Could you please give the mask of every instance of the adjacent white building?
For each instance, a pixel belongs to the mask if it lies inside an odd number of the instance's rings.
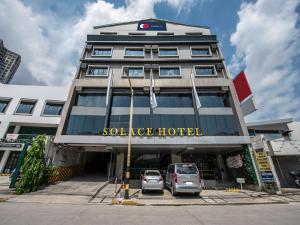
[[[62,112],[64,103],[66,101],[69,88],[67,87],[32,86],[26,85],[14,85],[0,84],[0,139],[3,139],[0,143],[0,173],[10,173],[14,168],[21,150],[22,150],[22,145],[12,145],[5,143],[6,138],[13,138],[24,139],[37,134],[55,135],[58,126],[60,121],[60,116]]]

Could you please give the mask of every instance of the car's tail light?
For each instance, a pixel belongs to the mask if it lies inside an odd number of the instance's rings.
[[[143,181],[147,182],[147,178],[145,177],[143,177]]]
[[[173,179],[176,184],[177,182],[177,174],[174,173],[173,175]]]

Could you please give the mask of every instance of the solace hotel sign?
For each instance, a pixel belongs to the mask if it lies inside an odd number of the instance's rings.
[[[202,131],[198,128],[159,128],[155,129],[151,128],[132,128],[131,132],[133,137],[134,136],[148,136],[146,137],[155,136],[159,136],[163,137],[168,136],[203,136],[203,135]],[[104,136],[126,136],[129,134],[129,130],[126,128],[104,128],[103,130],[99,132],[99,135]]]
[[[167,30],[166,23],[162,21],[150,20],[146,20],[148,21],[140,21],[138,24],[137,30],[141,30],[158,31],[165,31]]]

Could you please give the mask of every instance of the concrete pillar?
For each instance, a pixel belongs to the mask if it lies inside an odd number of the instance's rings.
[[[275,180],[276,184],[278,188],[278,190],[276,190],[276,194],[282,194],[281,187],[281,185],[278,177],[277,174],[273,161],[270,155],[267,156],[269,164]]]
[[[17,125],[16,125],[13,132],[14,134],[18,134],[20,130],[21,126]]]
[[[171,156],[172,163],[181,163],[182,162],[181,155],[180,154],[172,153]]]
[[[10,151],[8,150],[7,149],[4,153],[0,163],[0,173],[2,173],[4,169],[5,166],[10,154]]]
[[[9,122],[3,121],[1,121],[0,126],[0,140],[2,138],[6,138],[5,135],[7,130],[9,126]]]
[[[122,177],[123,173],[124,161],[124,153],[117,153],[116,160],[115,175],[115,176],[120,177]]]

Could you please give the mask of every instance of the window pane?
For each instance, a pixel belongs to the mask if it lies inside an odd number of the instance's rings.
[[[93,55],[98,56],[111,56],[112,52],[111,49],[94,49],[93,54]]]
[[[193,103],[192,96],[191,94],[159,94],[161,95],[156,95],[156,99],[157,101],[158,107],[193,107]]]
[[[197,126],[196,127],[195,115],[176,115],[168,114],[170,115],[164,114],[154,114],[153,117],[153,127],[154,129],[163,128],[167,128],[165,129],[172,128],[196,128]]]
[[[67,135],[98,135],[101,130],[101,133],[104,127],[105,117],[106,116],[96,116],[76,115],[71,115],[69,121],[67,129]]]
[[[209,55],[210,54],[209,49],[201,48],[198,49],[194,48],[192,50],[192,55],[198,56],[201,55]]]
[[[130,107],[130,95],[113,95],[112,107]],[[134,107],[149,107],[150,105],[150,100],[149,96],[145,95],[134,95],[134,104],[133,102]]]
[[[211,136],[224,136],[239,135],[237,124],[233,115],[199,115],[200,125],[201,130],[204,135]]]
[[[35,103],[31,102],[21,102],[19,105],[17,110],[16,113],[31,114],[33,110]]]
[[[213,75],[215,74],[214,67],[210,67],[212,66],[208,67],[195,67],[196,75]]]
[[[129,124],[129,115],[111,115],[110,118],[109,127],[112,128],[125,128],[128,132]],[[146,128],[150,127],[150,115],[133,115],[133,122],[132,127],[135,128]]]
[[[77,95],[76,106],[80,106],[95,107],[105,107],[106,105],[106,94],[94,93],[81,93]]]
[[[4,113],[8,105],[9,101],[7,100],[0,100],[0,113]]]
[[[175,56],[179,55],[177,53],[177,49],[159,49],[159,55],[162,56]]]
[[[229,100],[228,101],[228,96],[223,94],[198,94],[202,107],[230,107]]]
[[[89,75],[105,76],[107,76],[108,72],[108,67],[89,67],[88,74]]]
[[[128,75],[131,76],[144,76],[144,72],[143,67],[130,67],[132,68],[128,68]]]
[[[46,115],[61,115],[62,109],[63,109],[63,105],[61,104],[49,103],[48,102],[45,106],[43,114]]]
[[[175,68],[171,67],[173,68],[160,68],[160,76],[180,76],[180,71],[179,67],[173,67]]]
[[[144,52],[143,49],[126,49],[125,51],[125,55],[128,56],[144,56]]]

